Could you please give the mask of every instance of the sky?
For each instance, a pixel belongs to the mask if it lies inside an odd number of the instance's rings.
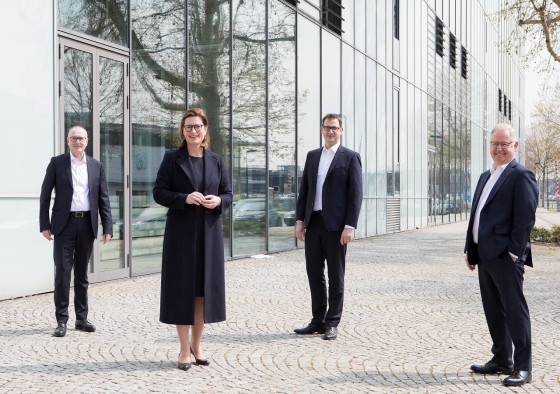
[[[524,69],[525,81],[525,116],[526,114],[525,123],[526,127],[531,126],[531,114],[532,114],[534,105],[541,95],[542,91],[542,84],[546,81],[548,86],[557,86],[551,81],[555,79],[558,80],[557,76],[556,78],[557,73],[552,71],[548,74],[544,73],[538,73],[533,70],[531,66]],[[550,54],[543,50],[543,62],[550,58]],[[551,62],[550,67],[557,69],[554,62]]]

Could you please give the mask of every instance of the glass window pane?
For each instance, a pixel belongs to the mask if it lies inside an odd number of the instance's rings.
[[[265,14],[266,0],[233,0],[233,70],[232,89],[233,115],[233,175],[232,189],[234,193],[233,222],[233,256],[240,256],[266,252],[266,216],[268,209],[266,203],[268,195],[266,165],[267,150],[266,139],[266,19],[261,17]],[[255,210],[247,208],[254,202],[261,204],[262,209]]]
[[[125,101],[124,82],[124,66],[122,62],[100,56],[99,61],[99,111],[100,133],[100,160],[103,164],[107,183],[113,222],[116,230],[123,229],[124,219],[124,201],[125,197],[124,160],[125,137],[124,132],[125,123],[124,112]],[[100,271],[122,268],[125,268],[124,247],[124,240],[122,231],[113,231],[113,237],[109,243],[100,245]]]
[[[327,113],[341,113],[341,107],[340,100],[341,94],[341,61],[340,56],[341,46],[340,39],[322,29],[322,77],[322,109],[323,115]]]
[[[355,131],[354,124],[354,118],[355,114],[354,105],[354,73],[355,69],[354,60],[354,49],[350,46],[346,44],[342,44],[342,74],[344,77],[342,85],[342,109],[341,114],[343,119],[344,133],[342,137],[342,144],[354,150],[354,135]]]
[[[165,208],[156,205],[152,197],[152,189],[159,166],[165,152],[176,148],[179,124],[185,104],[185,76],[184,72],[185,46],[185,37],[184,24],[161,23],[159,15],[163,14],[171,20],[184,21],[184,9],[173,3],[154,0],[132,1],[132,12],[135,16],[132,22],[133,38],[131,77],[132,139],[131,166],[132,191],[131,200],[132,232],[132,274],[136,275],[159,271],[161,267],[162,236],[165,224]],[[143,223],[146,216],[152,217],[150,225],[134,225],[134,223]]]
[[[93,130],[93,54],[69,47],[64,47],[64,121],[64,130],[66,135],[70,128],[76,125],[80,125],[86,129],[90,135]],[[93,157],[93,144],[89,144],[86,148],[86,154]],[[67,144],[65,144],[65,149],[69,151]]]
[[[128,0],[101,1],[85,0],[58,0],[58,25],[62,28],[68,29],[82,33],[123,46],[128,47]]]
[[[189,1],[188,16],[188,85],[187,108],[199,107],[204,109],[208,118],[210,141],[209,149],[222,156],[228,169],[231,169],[230,156],[230,50],[228,41],[223,39],[229,35],[229,6],[226,1],[219,4],[217,0],[203,2],[199,1]],[[231,209],[223,216],[224,256],[231,257]],[[217,19],[221,23],[214,23]],[[182,66],[180,62],[176,66]]]
[[[270,6],[269,37],[269,69],[268,73],[269,85],[269,109],[269,153],[268,157],[269,179],[269,251],[275,251],[291,249],[295,247],[296,241],[294,234],[295,219],[296,189],[295,157],[296,143],[294,126],[296,119],[296,72],[295,31],[296,12],[280,2],[271,2]]]

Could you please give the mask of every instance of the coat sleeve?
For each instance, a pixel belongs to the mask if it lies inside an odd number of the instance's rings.
[[[220,155],[219,162],[219,170],[220,180],[218,194],[221,200],[221,205],[215,208],[221,213],[219,214],[225,213],[232,203],[233,196],[230,184],[229,175],[222,157]]]
[[[363,198],[362,173],[362,168],[360,155],[355,152],[350,162],[348,173],[347,196],[347,208],[346,212],[345,225],[352,226],[353,228],[357,228],[358,220]]]
[[[187,206],[186,201],[188,193],[173,190],[174,164],[174,151],[165,154],[157,174],[153,189],[153,197],[156,203],[157,203],[168,208],[177,209],[186,209]]]
[[[296,220],[301,221],[305,221],[306,208],[308,191],[309,187],[308,178],[308,170],[309,172],[308,166],[310,155],[308,152],[306,159],[298,192],[298,196],[296,208]]]
[[[56,170],[55,165],[54,158],[50,158],[52,159],[47,167],[45,176],[42,184],[39,201],[40,201],[39,221],[40,223],[40,232],[47,230],[51,230],[51,224],[49,215],[50,205],[52,194],[52,190],[54,189],[56,181]]]
[[[508,251],[517,256],[521,257],[530,239],[530,234],[535,222],[535,214],[538,203],[538,189],[536,180],[534,175],[530,170],[525,170],[520,173],[514,188],[513,195],[513,217],[512,228],[508,245]]]
[[[99,213],[103,230],[103,234],[108,234],[113,236],[112,223],[112,219],[108,189],[103,166],[100,162],[99,169],[99,184],[98,201]]]

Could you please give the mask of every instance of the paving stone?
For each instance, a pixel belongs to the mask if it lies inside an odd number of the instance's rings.
[[[490,341],[481,305],[477,276],[465,267],[462,254],[466,224],[462,222],[359,240],[352,243],[348,249],[344,311],[337,341],[323,341],[320,335],[298,336],[292,331],[310,321],[310,302],[303,249],[275,254],[267,259],[244,259],[226,262],[227,321],[206,326],[203,341],[206,356],[212,360],[209,367],[194,366],[188,373],[175,368],[179,348],[174,327],[158,322],[160,274],[94,284],[90,286],[90,320],[99,328],[94,334],[75,331],[71,317],[66,338],[53,338],[54,307],[51,293],[0,302],[0,392],[13,393],[160,393],[204,392],[209,393],[410,393],[451,393],[512,392],[501,385],[502,376],[472,375],[469,368],[472,363],[490,359]],[[517,392],[560,392],[560,303],[559,246],[534,244],[535,268],[526,270],[525,290],[532,316],[534,381]]]

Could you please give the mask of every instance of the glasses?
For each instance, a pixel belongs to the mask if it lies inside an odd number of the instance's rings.
[[[491,141],[490,143],[491,147],[496,148],[501,147],[505,149],[506,148],[510,146],[513,142],[514,141],[506,142],[499,142]]]
[[[195,125],[183,125],[183,129],[187,131],[191,131],[192,132],[193,130],[197,132],[199,132],[204,125],[202,124],[197,124]]]
[[[339,128],[341,127],[329,126],[322,125],[323,130],[333,132],[337,132],[341,129]]]
[[[88,139],[86,138],[88,137],[82,137],[70,136],[72,137],[67,137],[74,142],[82,142]]]

